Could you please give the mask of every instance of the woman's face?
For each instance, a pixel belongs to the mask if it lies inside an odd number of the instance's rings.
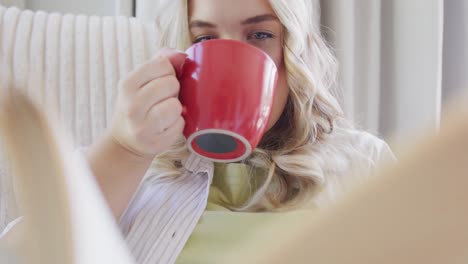
[[[242,41],[261,49],[268,54],[275,62],[279,72],[278,84],[271,115],[268,125],[268,130],[275,124],[283,112],[288,96],[289,90],[287,85],[283,54],[283,27],[270,5],[268,0],[189,0],[189,21],[191,37],[192,42],[195,43],[213,39],[229,39]]]

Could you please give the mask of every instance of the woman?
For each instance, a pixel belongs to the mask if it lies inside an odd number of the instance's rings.
[[[156,57],[132,72],[119,85],[119,91],[113,123],[105,135],[86,151],[89,163],[116,218],[120,220],[121,228],[138,263],[220,263],[222,254],[236,242],[240,243],[255,227],[272,217],[300,217],[301,210],[308,210],[325,205],[345,192],[346,182],[353,183],[361,179],[356,172],[364,175],[382,158],[392,158],[391,152],[384,142],[369,134],[352,128],[346,121],[338,103],[331,92],[336,73],[335,59],[321,36],[319,28],[312,17],[318,7],[311,0],[163,0],[158,10],[157,23],[160,33],[159,46],[164,47]],[[181,139],[183,127],[182,107],[177,97],[180,88],[174,72],[184,63],[186,54],[173,49],[184,50],[192,44],[213,39],[231,39],[246,42],[263,50],[274,60],[279,71],[278,87],[267,132],[252,156],[238,164],[214,164],[190,154]]]

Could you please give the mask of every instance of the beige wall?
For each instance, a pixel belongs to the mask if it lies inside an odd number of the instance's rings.
[[[77,1],[71,0],[25,0],[26,4],[26,8],[34,10],[43,10],[48,12],[52,12],[57,11],[57,12],[66,13],[68,12],[77,14],[81,13],[91,15],[113,15],[115,11],[116,0],[81,0]]]
[[[16,6],[22,8],[24,8],[25,0],[0,0],[0,5],[6,6],[7,7]]]

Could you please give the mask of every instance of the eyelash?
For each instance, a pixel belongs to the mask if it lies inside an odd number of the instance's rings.
[[[259,41],[260,42],[268,40],[266,39],[271,39],[275,37],[274,34],[267,32],[255,32],[251,34],[250,33],[247,37],[247,40]],[[216,37],[209,35],[205,35],[196,38],[193,43],[199,43],[204,41],[208,41],[216,38]],[[260,38],[256,38],[260,36],[258,35],[260,35],[264,36]]]
[[[247,40],[255,39],[253,40],[257,41],[266,41],[264,40],[274,38],[274,35],[272,33],[264,32],[255,32],[251,34],[247,37]],[[262,35],[265,37],[261,38],[255,38],[259,36],[257,35]],[[256,35],[258,36],[255,36]]]
[[[208,36],[201,36],[196,38],[193,43],[196,44],[194,43],[199,43],[204,41],[208,41],[214,39],[214,37],[212,36],[206,35]],[[205,38],[210,38],[208,39]]]

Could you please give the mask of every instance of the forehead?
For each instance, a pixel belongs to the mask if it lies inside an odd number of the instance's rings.
[[[189,0],[189,20],[202,20],[217,23],[232,21],[241,21],[245,19],[259,15],[270,14],[275,14],[268,0]]]

